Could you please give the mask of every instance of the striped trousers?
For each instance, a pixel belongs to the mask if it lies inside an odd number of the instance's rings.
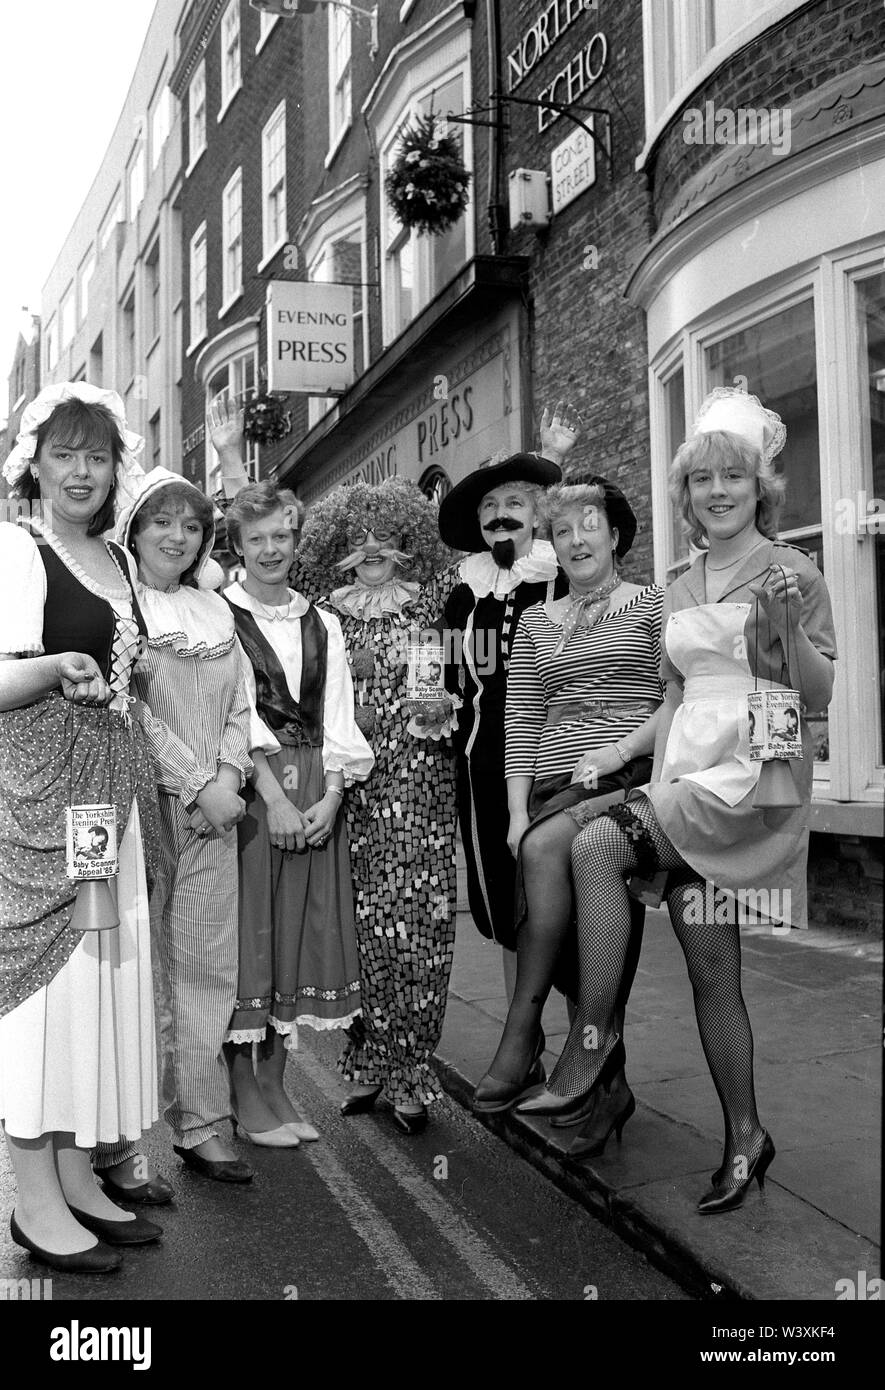
[[[187,814],[179,798],[159,792],[163,844],[160,867],[151,903],[153,943],[158,975],[156,992],[161,1053],[162,1098],[166,1102],[165,1117],[179,1146],[189,1149],[218,1134],[217,1124],[230,1118],[229,1074],[221,1049],[236,1003],[238,965],[237,830],[201,839],[189,827]],[[124,1140],[115,1146],[99,1146],[94,1161],[96,1168],[106,1168],[136,1153],[135,1146]]]

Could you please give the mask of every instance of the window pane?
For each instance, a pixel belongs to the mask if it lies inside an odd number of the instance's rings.
[[[787,493],[779,524],[780,533],[821,524],[821,502],[818,411],[813,300],[807,300],[758,323],[706,349],[706,390],[719,386],[742,386],[781,416],[787,429],[787,443],[774,466],[787,477]]]
[[[684,370],[681,365],[664,385],[666,442],[666,454],[668,467],[686,436],[685,403],[685,385]],[[688,556],[688,539],[684,532],[680,518],[676,510],[671,506],[673,533],[673,556],[676,561]]]
[[[865,492],[872,488],[872,495],[866,498],[868,510],[874,499],[885,499],[885,275],[881,273],[859,282],[858,290],[861,320],[860,342],[866,346],[861,366],[865,385],[861,405],[861,421],[863,448],[868,451],[865,472]],[[885,703],[881,695],[885,662],[885,540],[880,532],[884,523],[881,519],[875,527],[870,527],[870,543],[875,547],[876,623],[878,658],[880,728],[876,762],[882,764],[885,747]]]

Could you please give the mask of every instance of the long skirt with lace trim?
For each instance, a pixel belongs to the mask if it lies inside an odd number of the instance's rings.
[[[269,1027],[286,1036],[288,1047],[295,1044],[298,1023],[320,1030],[347,1027],[360,1011],[358,955],[354,919],[350,857],[345,817],[339,813],[332,836],[323,847],[287,853],[271,845],[265,804],[251,786],[243,792],[248,807],[238,827],[239,864],[239,970],[236,1006],[226,1041],[243,1042],[263,1040]],[[268,756],[269,765],[290,802],[301,811],[321,800],[325,792],[321,749],[283,743],[280,753]]]

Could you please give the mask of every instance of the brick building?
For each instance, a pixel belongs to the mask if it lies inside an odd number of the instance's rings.
[[[338,394],[288,395],[288,436],[251,454],[252,471],[278,477],[309,502],[340,481],[399,473],[438,495],[496,452],[533,446],[541,407],[563,395],[579,404],[586,428],[575,463],[616,479],[632,499],[641,524],[628,577],[667,579],[689,561],[665,491],[667,464],[708,389],[739,382],[782,413],[790,433],[783,463],[791,485],[783,532],[815,554],[830,581],[842,651],[830,717],[820,716],[811,877],[821,914],[867,919],[874,914],[868,886],[881,872],[882,730],[882,541],[868,517],[883,494],[885,114],[882,8],[872,0],[640,0],[390,1],[376,11],[309,0],[286,18],[260,13],[244,0],[192,0],[179,27],[173,89],[182,102],[186,169],[180,200],[184,283],[183,468],[212,492],[217,485],[204,427],[207,402],[224,388],[242,396],[259,387],[266,364],[267,282],[323,282],[346,287],[354,329],[353,379]],[[451,124],[473,176],[468,211],[452,230],[437,239],[404,231],[388,208],[383,185],[404,124],[429,110],[470,117]],[[509,224],[509,191],[542,187],[548,175],[553,215],[536,225]],[[598,145],[564,113],[535,103],[564,104],[594,129]]]
[[[6,421],[4,429],[0,433],[0,469],[15,445],[24,408],[39,392],[41,384],[40,368],[41,354],[40,316],[29,314],[30,323],[23,327],[17,338],[8,383],[8,405],[5,414]],[[9,487],[0,476],[0,496],[7,496]]]
[[[117,390],[124,399],[129,425],[145,437],[144,467],[160,464],[176,468],[179,439],[181,352],[180,232],[176,201],[181,173],[181,135],[177,109],[169,89],[175,27],[184,0],[157,0],[122,110],[98,172],[45,283],[42,294],[42,384],[81,379]]]
[[[741,384],[781,414],[789,431],[782,462],[789,484],[780,533],[813,553],[829,581],[839,646],[835,695],[827,715],[815,719],[818,747],[812,820],[811,881],[813,908],[819,920],[868,920],[880,911],[883,768],[883,674],[885,667],[885,553],[876,516],[884,510],[885,452],[885,12],[872,1],[706,5],[686,0],[678,5],[645,4],[645,135],[636,165],[651,191],[653,234],[626,286],[629,297],[647,316],[655,566],[661,579],[683,565],[685,543],[672,526],[666,490],[666,466],[706,391],[717,385]],[[765,139],[740,138],[762,117]]]

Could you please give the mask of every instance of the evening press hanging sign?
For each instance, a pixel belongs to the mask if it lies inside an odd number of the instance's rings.
[[[354,383],[353,290],[351,286],[274,280],[267,287],[268,371],[268,391],[317,395],[341,394]]]
[[[536,16],[507,57],[508,91],[512,93],[522,84],[555,44],[585,12],[594,12],[597,4],[584,0],[552,0]],[[536,95],[540,101],[545,99],[568,105],[579,103],[581,97],[600,77],[607,63],[608,52],[607,39],[603,33],[596,32]],[[538,128],[541,133],[558,120],[561,113],[541,107],[538,112]]]

